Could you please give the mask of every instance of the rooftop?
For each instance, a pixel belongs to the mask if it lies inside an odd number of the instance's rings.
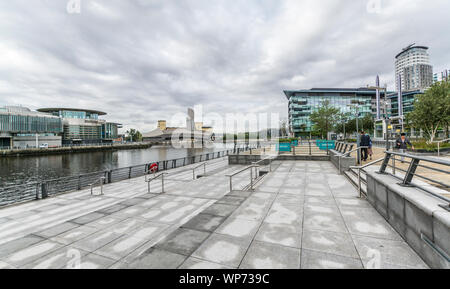
[[[93,114],[98,114],[99,116],[103,116],[108,114],[106,113],[101,111],[95,110],[86,109],[72,108],[42,108],[37,110],[37,111],[47,113],[57,112],[62,111],[72,111],[81,112],[85,112]]]

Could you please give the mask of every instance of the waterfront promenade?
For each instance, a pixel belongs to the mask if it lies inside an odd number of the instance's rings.
[[[226,158],[209,162],[207,176],[192,181],[192,170],[186,167],[170,171],[166,179],[165,194],[159,194],[161,187],[158,181],[152,184],[152,193],[148,194],[144,178],[137,178],[104,186],[105,196],[91,196],[89,189],[6,208],[0,210],[0,268],[233,268],[367,268],[375,265],[381,268],[426,268],[428,267],[366,200],[357,198],[357,192],[345,177],[341,176],[330,162],[298,161],[273,162],[273,172],[265,176],[253,191],[241,191],[248,183],[248,176],[244,174],[236,177],[233,184],[236,191],[230,192],[226,175],[239,170],[241,166],[228,166]]]

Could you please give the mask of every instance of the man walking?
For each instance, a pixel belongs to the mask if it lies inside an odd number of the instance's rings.
[[[369,135],[366,135],[364,131],[361,131],[360,146],[365,148],[361,148],[362,160],[362,161],[366,162],[368,158],[368,148],[370,147],[371,139]]]
[[[406,138],[406,134],[404,133],[402,133],[400,138],[397,139],[396,144],[397,149],[399,149],[400,153],[404,154],[408,147],[408,145],[411,146],[412,150],[415,150],[414,146],[412,144],[408,138]],[[404,158],[402,155],[401,160],[401,162],[404,163]]]

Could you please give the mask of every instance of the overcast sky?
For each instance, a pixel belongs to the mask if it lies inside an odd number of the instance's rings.
[[[0,0],[0,105],[21,105],[36,109],[42,107],[72,107],[102,110],[108,113],[107,120],[124,123],[125,128],[134,127],[146,132],[154,128],[158,119],[170,119],[171,115],[185,111],[187,107],[202,104],[205,112],[229,113],[276,112],[287,117],[287,101],[283,93],[284,89],[308,89],[314,87],[358,87],[374,84],[376,75],[380,73],[381,81],[394,90],[394,56],[410,43],[428,46],[435,73],[450,68],[450,0],[381,0],[379,7],[376,0],[201,0],[81,0],[81,14],[74,9],[67,10],[68,0]]]

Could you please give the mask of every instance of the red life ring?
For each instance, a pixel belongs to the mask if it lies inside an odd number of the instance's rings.
[[[158,164],[156,163],[154,163],[150,165],[149,169],[150,173],[156,173],[158,170]]]

